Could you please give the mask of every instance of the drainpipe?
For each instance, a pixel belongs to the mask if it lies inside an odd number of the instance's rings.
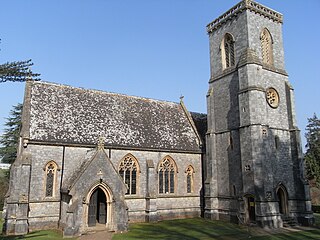
[[[61,193],[63,179],[64,169],[65,153],[65,146],[63,146],[62,159],[61,168],[61,172],[60,187],[59,192],[60,190],[60,200],[59,215],[58,228],[60,228],[61,224],[61,215],[62,209],[61,211],[62,205],[62,191]]]

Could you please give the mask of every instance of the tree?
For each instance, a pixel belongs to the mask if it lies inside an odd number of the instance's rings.
[[[16,158],[18,142],[21,125],[21,121],[22,111],[23,105],[19,103],[15,106],[12,107],[14,108],[10,111],[10,115],[7,119],[7,121],[5,124],[4,134],[0,137],[0,160],[2,157],[2,162],[5,163],[10,163],[12,164]]]
[[[32,79],[37,81],[41,79],[39,78],[40,74],[36,73],[33,73],[30,69],[30,68],[33,64],[30,59],[26,61],[8,62],[0,65],[0,83],[3,82],[9,81],[16,82],[22,82],[31,79]]]
[[[307,175],[309,179],[314,179],[318,187],[320,187],[320,121],[317,117],[315,113],[312,118],[308,118],[308,124],[306,128],[306,133],[305,135],[307,142],[306,146],[307,150],[305,156]]]
[[[5,196],[6,192],[7,193],[9,186],[9,170],[6,170],[0,169],[0,201],[0,210],[4,209],[3,208]],[[1,223],[0,225],[1,227]]]

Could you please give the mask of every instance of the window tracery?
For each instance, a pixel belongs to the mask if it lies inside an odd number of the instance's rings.
[[[119,168],[119,174],[122,178],[124,182],[127,186],[128,187],[126,195],[133,195],[137,193],[137,183],[138,167],[138,163],[136,159],[130,154],[127,154],[120,163]]]
[[[193,186],[193,180],[194,170],[192,166],[191,165],[186,169],[187,179],[187,193],[192,193],[194,191]]]
[[[159,166],[158,172],[159,180],[159,192],[160,194],[165,193],[174,193],[175,189],[175,179],[176,167],[174,161],[169,157],[165,157],[162,161]]]
[[[56,163],[52,161],[48,163],[47,164],[45,168],[46,175],[46,179],[45,196],[48,197],[52,197],[54,196],[55,188],[55,183],[57,167]]]

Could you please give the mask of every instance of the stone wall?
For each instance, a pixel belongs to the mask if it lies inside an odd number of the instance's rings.
[[[157,152],[153,151],[123,150],[106,148],[105,152],[116,172],[121,161],[129,153],[137,159],[139,166],[139,171],[137,179],[137,194],[131,195],[125,195],[124,199],[128,208],[129,220],[131,222],[158,221],[156,220],[189,217],[200,216],[201,209],[200,204],[200,199],[202,184],[201,154]],[[69,146],[63,146],[41,145],[31,143],[23,150],[23,154],[30,156],[30,163],[32,171],[30,171],[30,192],[28,198],[29,211],[28,213],[29,231],[48,228],[67,227],[69,218],[76,219],[67,214],[70,208],[68,202],[82,200],[66,195],[61,203],[61,196],[62,186],[67,187],[72,178],[83,170],[83,166],[95,155],[96,148]],[[174,160],[177,167],[175,186],[175,193],[163,194],[158,194],[158,175],[157,171],[160,161],[168,155]],[[53,197],[47,197],[45,192],[46,186],[46,167],[47,163],[52,161],[56,162],[58,168],[55,176]],[[194,168],[193,193],[187,193],[186,170],[190,164]],[[109,181],[119,181],[116,177]],[[75,234],[70,231],[65,234]],[[92,178],[97,174],[94,171]],[[79,213],[83,211],[81,206]],[[91,189],[86,189],[87,192]]]
[[[286,214],[292,217],[310,215],[308,191],[303,179],[303,168],[299,132],[296,126],[293,93],[285,69],[282,33],[282,16],[278,13],[249,1],[243,1],[208,25],[210,45],[211,73],[207,98],[208,104],[207,164],[207,173],[205,193],[206,199],[205,215],[210,218],[218,219],[231,218],[236,214],[239,219],[243,218],[248,220],[248,196],[254,197],[255,203],[255,219],[261,226],[281,226],[282,222],[280,214],[280,200],[276,193],[280,187],[284,188],[289,213]],[[266,27],[270,33],[272,40],[273,57],[274,63],[265,66],[262,59],[261,33]],[[235,62],[234,66],[224,67],[224,51],[223,38],[228,33],[233,37]],[[269,105],[266,98],[268,88],[275,88],[279,96],[279,105],[274,107]]]

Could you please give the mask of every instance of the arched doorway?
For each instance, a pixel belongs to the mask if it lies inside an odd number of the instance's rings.
[[[98,187],[92,192],[89,203],[88,214],[88,225],[89,227],[96,226],[96,224],[106,224],[107,220],[107,200],[106,196],[104,192],[101,188]]]
[[[255,199],[253,195],[247,195],[246,197],[245,195],[246,203],[246,223],[255,222],[256,218],[255,209]]]
[[[280,186],[277,191],[277,194],[279,206],[279,213],[283,215],[287,215],[288,213],[288,201],[286,189],[282,186]]]

